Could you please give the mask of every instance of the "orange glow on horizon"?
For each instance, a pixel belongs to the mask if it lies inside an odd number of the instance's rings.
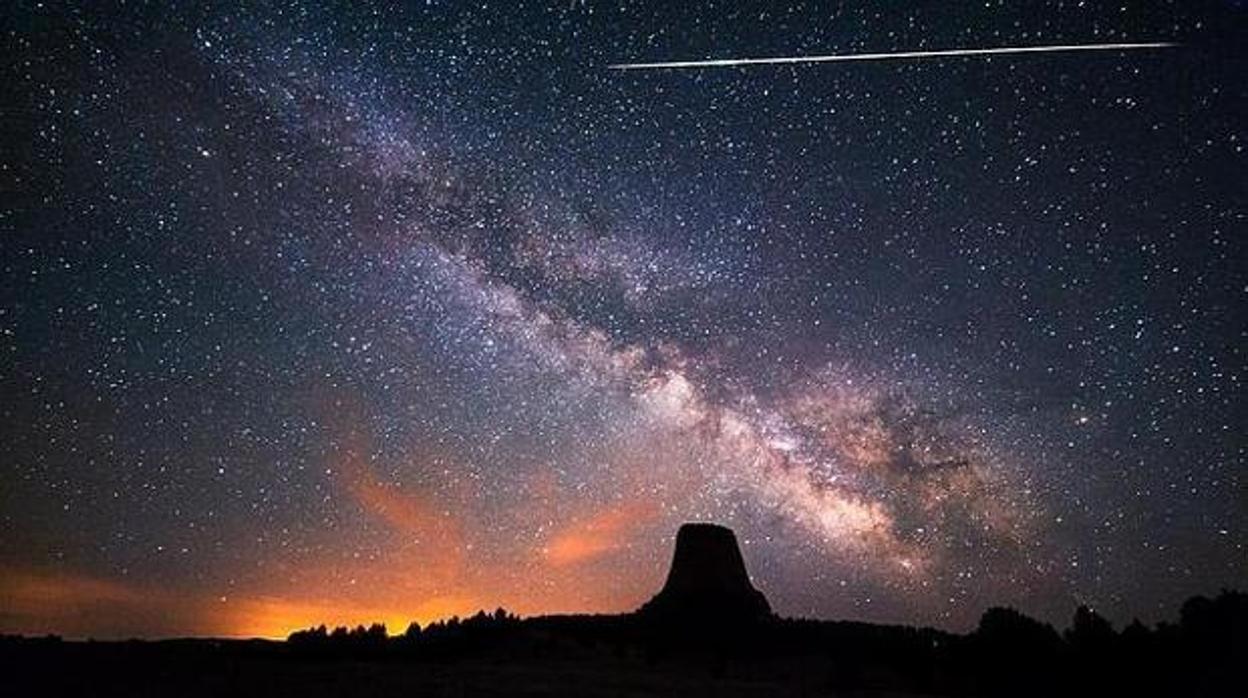
[[[390,634],[401,634],[413,620],[423,625],[453,616],[468,616],[479,610],[491,610],[467,596],[432,597],[415,603],[387,605],[265,596],[231,598],[177,593],[171,590],[77,575],[26,571],[0,574],[0,615],[6,631],[35,635],[54,633],[73,638],[111,638],[190,636],[283,639],[295,630],[324,625],[331,627],[385,623]]]
[[[236,616],[237,623],[226,635],[230,637],[252,637],[283,639],[293,631],[324,625],[331,629],[340,626],[350,627],[383,623],[390,635],[401,635],[412,621],[424,626],[434,621],[455,616],[466,617],[483,608],[467,597],[441,597],[426,600],[407,607],[390,607],[359,605],[345,605],[340,603],[295,601],[275,598],[249,599],[239,601],[237,610],[230,616]]]

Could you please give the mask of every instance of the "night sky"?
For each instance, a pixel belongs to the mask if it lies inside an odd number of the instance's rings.
[[[0,631],[78,636],[282,635],[302,625],[385,621],[391,628],[500,605],[522,614],[629,611],[660,587],[679,523],[706,519],[734,527],[755,582],[781,614],[970,628],[988,605],[1010,605],[1064,627],[1079,602],[1118,622],[1172,618],[1186,596],[1248,585],[1248,318],[1247,17],[1241,2],[898,3],[563,2],[413,3],[402,9],[284,3],[240,9],[16,2],[0,14]],[[1084,43],[1178,41],[1175,49],[888,62],[623,72],[606,68],[620,62]]]

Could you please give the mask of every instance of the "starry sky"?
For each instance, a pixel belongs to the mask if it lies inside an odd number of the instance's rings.
[[[502,605],[521,614],[629,611],[661,586],[677,525],[707,519],[734,527],[756,584],[781,614],[969,628],[988,605],[1010,605],[1063,626],[1079,602],[1118,622],[1172,617],[1185,596],[1248,585],[1246,160],[1245,11],[1242,2],[1098,3],[650,3],[577,1],[481,3],[249,3],[247,8],[17,1],[0,10],[0,567],[0,631],[101,637],[189,635],[278,636],[313,623],[418,622]],[[820,65],[621,72],[606,67],[619,62],[1138,41],[1181,42],[1165,50]]]

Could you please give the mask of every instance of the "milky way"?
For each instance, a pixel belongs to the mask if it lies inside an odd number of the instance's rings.
[[[1127,11],[1091,7],[922,9],[748,6],[666,8],[593,2],[381,10],[301,4],[243,11],[20,6],[6,10],[0,330],[3,456],[0,630],[103,636],[198,634],[279,636],[305,624],[424,621],[501,605],[521,613],[628,611],[659,588],[676,526],[687,520],[715,520],[736,529],[756,583],[781,614],[968,627],[988,605],[1010,604],[1060,624],[1082,602],[1119,621],[1169,615],[1185,595],[1248,583],[1248,490],[1245,486],[1245,97],[1240,8],[1198,2]],[[1167,51],[945,59],[908,63],[620,73],[608,65],[683,56],[864,53],[957,46],[1141,42],[1181,42]]]

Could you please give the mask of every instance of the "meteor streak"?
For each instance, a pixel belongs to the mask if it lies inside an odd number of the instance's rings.
[[[844,54],[756,58],[738,58],[644,63],[626,63],[609,65],[608,69],[619,70],[672,69],[726,67],[737,66],[896,60],[1017,54],[1159,49],[1175,47],[1180,44],[1169,42],[1148,42],[1144,43],[1118,43],[1005,47],[881,53]]]

